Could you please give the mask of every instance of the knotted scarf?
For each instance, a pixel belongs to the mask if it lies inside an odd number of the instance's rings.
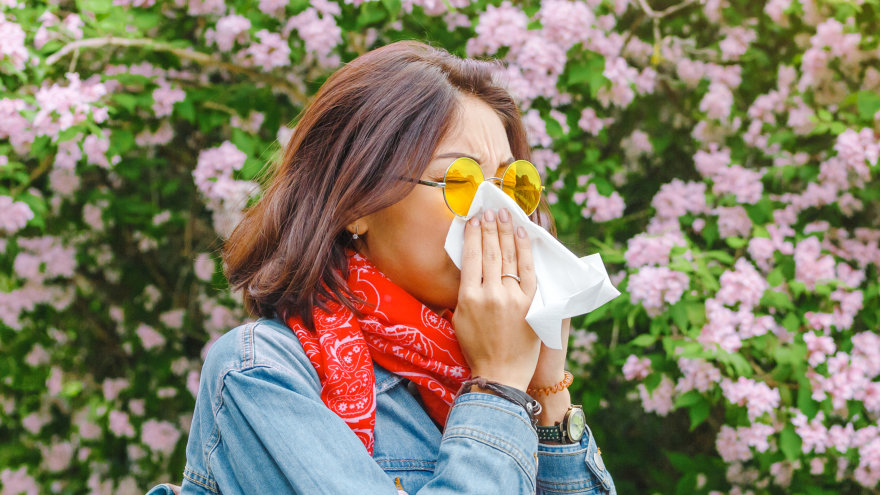
[[[460,386],[471,374],[458,344],[451,322],[428,308],[386,277],[362,255],[352,254],[349,258],[349,286],[353,293],[367,302],[356,307],[365,315],[359,319],[348,309],[337,303],[331,304],[329,313],[316,308],[312,311],[317,332],[311,333],[297,316],[289,318],[287,324],[295,332],[320,379],[322,401],[350,427],[372,455],[373,450],[376,404],[375,379],[372,362],[415,383],[429,415],[439,424],[445,425],[447,415]]]

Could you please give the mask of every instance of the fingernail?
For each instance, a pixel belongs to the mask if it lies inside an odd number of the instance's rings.
[[[498,213],[498,216],[501,221],[505,223],[509,221],[510,219],[510,215],[509,211],[505,208],[501,208]]]
[[[484,213],[484,218],[485,220],[490,222],[495,220],[495,216],[494,212],[490,209],[487,209]]]
[[[519,227],[518,227],[516,232],[518,237],[525,239],[527,236],[526,230],[521,226]]]
[[[479,227],[480,225],[480,221],[479,216],[474,216],[469,221],[471,225],[475,227]]]

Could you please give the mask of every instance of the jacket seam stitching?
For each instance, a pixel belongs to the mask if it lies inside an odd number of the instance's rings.
[[[455,407],[461,407],[465,406],[470,405],[477,407],[483,407],[497,410],[514,417],[530,428],[530,430],[534,431],[531,424],[528,422],[521,416],[506,409],[496,406],[492,404],[481,403],[477,401],[469,401],[456,404]],[[535,433],[535,437],[537,438],[537,433]]]
[[[192,469],[190,466],[186,466],[183,474],[184,478],[193,483],[203,487],[215,493],[219,493],[216,482],[200,474]]]
[[[444,434],[444,438],[468,438],[474,440],[503,452],[513,459],[522,470],[534,484],[537,471],[526,467],[529,463],[524,461],[525,456],[522,456],[517,446],[501,438],[489,433],[468,428],[457,427],[451,430],[446,434]],[[485,437],[472,434],[477,433]]]

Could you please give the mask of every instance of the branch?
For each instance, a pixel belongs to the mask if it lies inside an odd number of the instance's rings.
[[[204,66],[213,67],[234,73],[246,75],[250,78],[267,84],[271,87],[284,93],[296,105],[303,106],[307,103],[308,99],[299,88],[284,79],[246,67],[224,61],[205,53],[185,48],[181,48],[166,42],[157,41],[150,39],[130,39],[110,36],[110,37],[84,39],[69,43],[46,59],[47,65],[53,65],[63,57],[72,52],[78,53],[80,49],[108,46],[136,47],[149,49],[155,51],[170,53],[182,59],[188,60]]]
[[[646,0],[638,0],[638,2],[645,14],[654,19],[659,19],[668,16],[693,4],[696,3],[696,0],[686,0],[679,4],[671,6],[662,11],[656,12],[648,5]]]

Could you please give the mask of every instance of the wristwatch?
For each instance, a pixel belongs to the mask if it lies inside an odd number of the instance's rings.
[[[586,427],[585,415],[581,405],[571,405],[565,414],[561,423],[551,426],[537,426],[537,433],[540,441],[553,441],[570,444],[579,442],[585,433]]]

